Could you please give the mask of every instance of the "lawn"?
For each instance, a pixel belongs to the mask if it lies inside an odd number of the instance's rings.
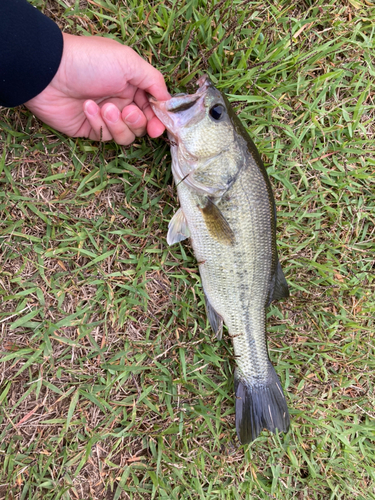
[[[273,435],[265,431],[252,445],[240,446],[235,432],[233,379],[234,355],[228,334],[219,342],[209,329],[197,266],[188,241],[168,248],[166,241],[168,222],[178,208],[167,140],[144,137],[127,148],[63,136],[41,123],[24,108],[0,109],[0,500],[235,499],[375,500],[375,320],[375,141],[375,6],[368,0],[315,1],[159,0],[36,0],[31,2],[55,20],[64,31],[74,34],[111,36],[129,45],[161,71],[171,92],[193,91],[197,76],[207,72],[216,86],[227,95],[261,153],[273,186],[277,206],[280,259],[292,293],[288,300],[272,304],[268,311],[269,354],[285,389],[292,422],[288,435]]]

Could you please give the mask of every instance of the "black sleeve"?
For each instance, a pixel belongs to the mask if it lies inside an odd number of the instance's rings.
[[[0,0],[0,105],[10,107],[16,106],[24,103],[37,95],[46,88],[56,74],[61,60],[63,49],[63,38],[59,27],[50,19],[44,15],[25,0]]]

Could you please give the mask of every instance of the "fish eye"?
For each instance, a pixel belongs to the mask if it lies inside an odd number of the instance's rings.
[[[225,109],[223,105],[221,104],[216,104],[210,108],[209,113],[212,118],[217,121],[223,116]]]

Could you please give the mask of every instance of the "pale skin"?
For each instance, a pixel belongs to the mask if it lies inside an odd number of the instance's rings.
[[[55,129],[67,135],[75,137],[85,137],[95,140],[108,141],[112,140],[121,145],[129,145],[137,138],[147,134],[153,138],[158,137],[164,132],[165,128],[152,111],[148,101],[147,93],[159,100],[168,100],[170,96],[161,73],[142,58],[132,49],[108,38],[70,35],[64,33],[64,47],[62,59],[58,71],[49,85],[38,95],[25,104],[38,118]]]

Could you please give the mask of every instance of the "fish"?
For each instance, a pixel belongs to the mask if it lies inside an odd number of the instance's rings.
[[[198,90],[193,94],[177,94],[166,101],[159,101],[149,95],[150,104],[155,114],[167,129],[171,150],[173,176],[176,184],[180,207],[169,223],[167,242],[170,246],[189,237],[198,263],[204,295],[207,315],[213,332],[221,339],[224,323],[232,340],[236,364],[234,375],[235,397],[235,419],[237,435],[241,444],[248,444],[255,440],[264,428],[272,432],[287,432],[291,426],[287,404],[279,378],[269,358],[266,337],[266,310],[272,301],[289,297],[289,289],[278,258],[276,242],[276,207],[270,182],[258,150],[224,94],[214,86],[206,74],[197,80]]]

